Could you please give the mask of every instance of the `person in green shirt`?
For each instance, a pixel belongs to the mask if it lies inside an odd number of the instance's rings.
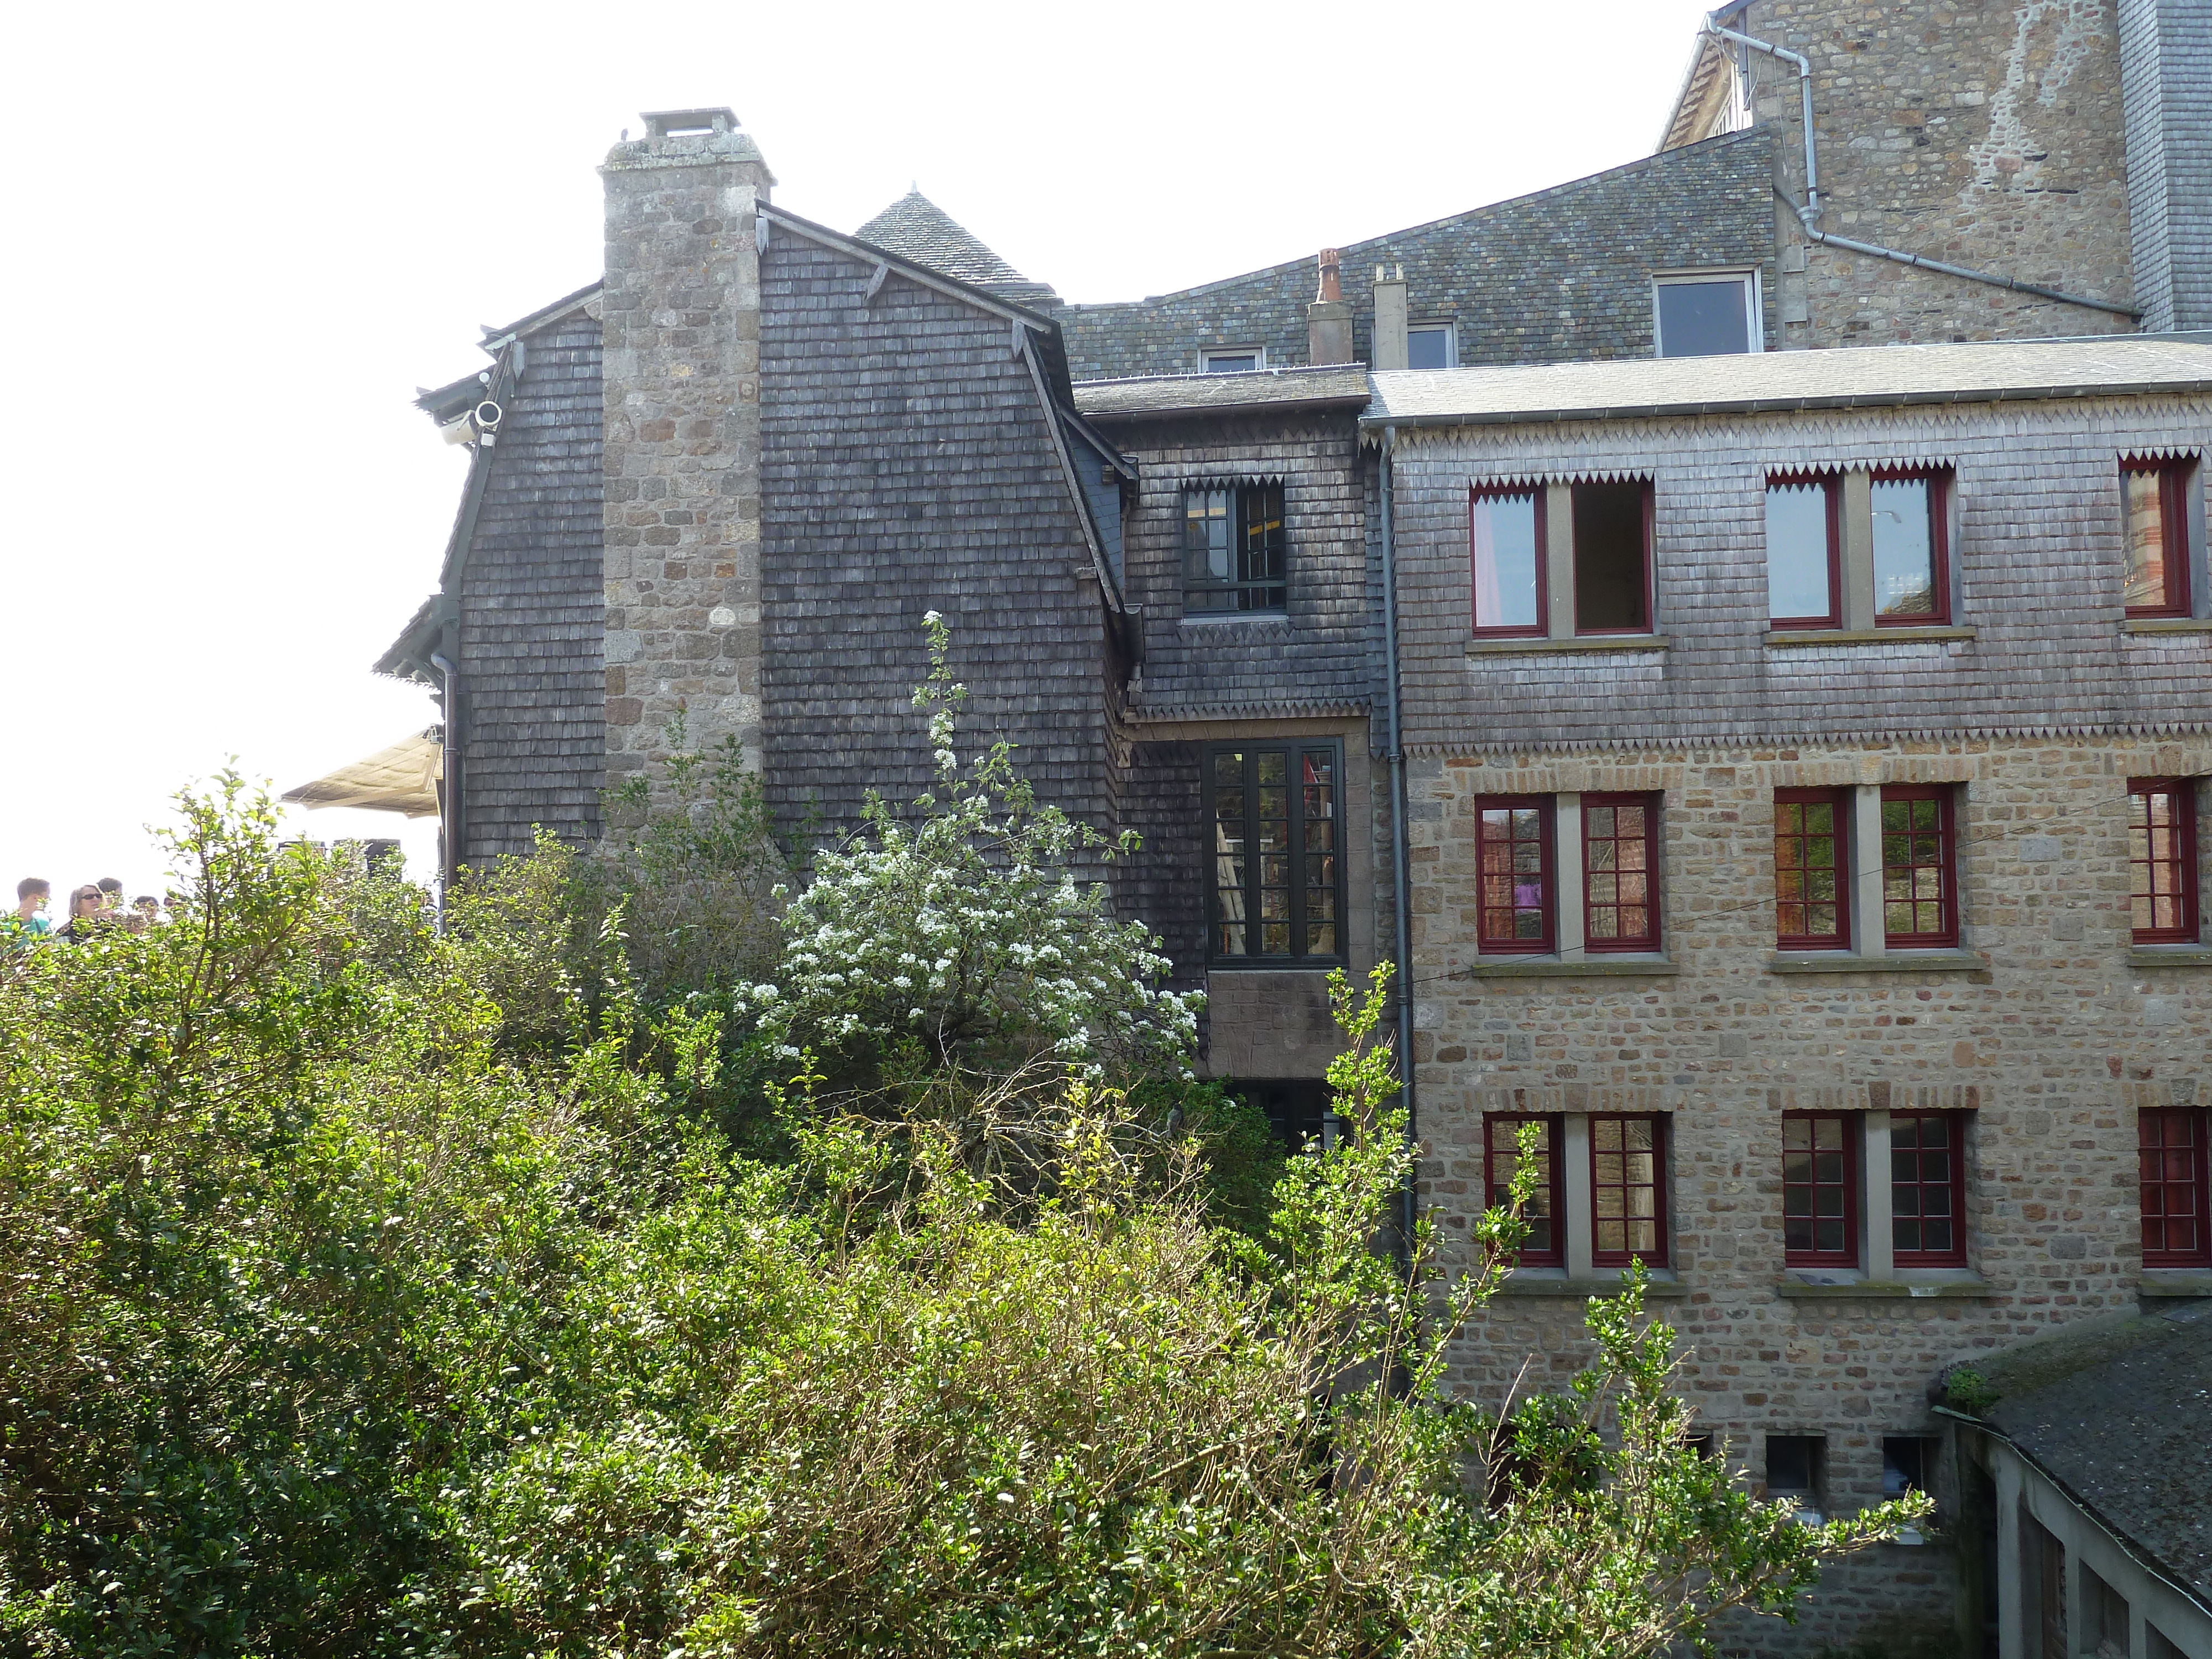
[[[27,877],[18,883],[18,902],[15,912],[0,927],[0,937],[9,949],[25,950],[44,939],[52,930],[45,912],[51,896],[51,883],[44,878]]]

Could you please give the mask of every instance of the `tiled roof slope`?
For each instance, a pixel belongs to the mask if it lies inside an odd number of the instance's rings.
[[[1079,383],[1073,392],[1078,410],[1087,417],[1104,421],[1260,410],[1285,413],[1298,408],[1366,404],[1371,389],[1364,365],[1353,364],[1251,372],[1181,375]]]
[[[2174,1576],[2208,1608],[2212,1608],[2212,1508],[2205,1501],[2212,1474],[2212,1313],[2197,1310],[2188,1316],[2139,1321],[2144,1330],[2119,1352],[2002,1400],[1989,1414],[1990,1421],[2086,1504]]]
[[[1705,357],[1383,373],[1373,377],[1376,394],[1365,418],[1370,425],[1483,423],[2002,400],[2212,388],[2212,342],[2115,337],[2093,341],[1984,343],[1813,350]]]
[[[1346,246],[1343,252],[1344,291],[1354,311],[1355,357],[1372,362],[1372,267],[1403,264],[1413,321],[1455,321],[1461,363],[1511,363],[1650,356],[1653,270],[1756,267],[1770,297],[1775,289],[1771,139],[1765,129],[1755,129],[1677,149],[1582,179]],[[1079,380],[1184,374],[1197,369],[1200,346],[1264,346],[1270,364],[1300,365],[1309,357],[1305,308],[1314,295],[1314,264],[1310,257],[1180,292],[1124,303],[1068,305],[1060,312],[1072,375]]]
[[[1030,281],[915,188],[863,225],[854,234],[858,239],[965,283],[1028,304],[1057,298],[1049,285]]]

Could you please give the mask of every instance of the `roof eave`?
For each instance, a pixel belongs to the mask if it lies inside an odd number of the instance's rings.
[[[1201,404],[1157,409],[1083,411],[1084,418],[1095,423],[1128,421],[1176,420],[1234,415],[1311,412],[1333,410],[1356,410],[1366,408],[1371,400],[1366,394],[1353,396],[1340,395],[1310,398],[1265,400],[1230,404]]]
[[[1370,412],[1361,416],[1364,429],[1554,423],[1718,415],[1749,414],[2020,401],[2068,401],[2090,398],[2202,394],[2212,391],[2212,378],[2189,380],[2091,384],[1726,400],[1607,406],[1573,406],[1511,410],[1413,415]]]

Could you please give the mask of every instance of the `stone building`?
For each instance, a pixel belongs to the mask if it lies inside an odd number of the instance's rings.
[[[2212,428],[2212,345],[2148,342],[1954,346],[1381,375],[1362,426],[1389,446],[1404,714],[1418,1091],[1425,1199],[1455,1229],[1504,1184],[1522,1122],[1545,1134],[1544,1226],[1464,1359],[1464,1384],[1495,1395],[1536,1354],[1535,1382],[1577,1364],[1583,1301],[1638,1259],[1689,1350],[1680,1374],[1705,1421],[1759,1480],[1823,1512],[1858,1508],[1909,1481],[1940,1493],[1953,1523],[1941,1540],[1832,1571],[1808,1602],[1800,1644],[1958,1636],[1978,1652],[1985,1606],[1958,1597],[1959,1496],[1973,1465],[1942,1459],[1928,1389],[1947,1369],[2069,1325],[2212,1294],[2203,1158],[2212,1082],[2212,957],[2194,901],[2212,819],[2212,610],[2205,601],[2202,460]],[[2147,605],[2146,568],[2172,559],[2157,601]]]
[[[1461,1227],[1500,1176],[1493,1134],[1534,1117],[1549,1136],[1551,1237],[1523,1261],[1460,1382],[1496,1390],[1505,1352],[1571,1367],[1583,1301],[1637,1254],[1693,1349],[1685,1381],[1749,1476],[1814,1508],[1851,1508],[1909,1482],[1939,1493],[1943,1530],[1830,1576],[1800,1631],[1747,1628],[1746,1653],[1950,1634],[1971,1654],[2046,1652],[2021,1598],[2058,1574],[2060,1647],[2094,1628],[2090,1577],[2127,1604],[2130,1654],[2212,1659],[2186,1608],[2212,1615],[2212,1578],[2115,1521],[2025,1424],[1947,1418],[1928,1390],[1957,1367],[2210,1299],[2211,951],[2195,908],[2212,774],[2212,584],[2203,518],[2212,344],[2122,335],[2212,322],[2207,0],[2033,0],[1984,7],[1756,0],[1714,14],[1655,156],[1292,264],[1123,305],[1066,305],[915,191],[849,236],[794,214],[730,111],[664,112],[607,158],[604,277],[484,338],[489,368],[420,399],[471,465],[438,586],[378,665],[441,695],[447,869],[525,849],[537,825],[588,841],[604,790],[642,770],[680,712],[693,745],[737,744],[784,816],[842,830],[872,785],[896,800],[924,787],[921,613],[946,614],[975,726],[1010,736],[1041,796],[1146,847],[1115,878],[1117,902],[1161,933],[1181,982],[1208,992],[1206,1065],[1260,1099],[1291,1136],[1321,1127],[1328,969],[1398,960],[1426,1200]],[[1799,72],[1803,58],[1823,198],[1810,217]]]

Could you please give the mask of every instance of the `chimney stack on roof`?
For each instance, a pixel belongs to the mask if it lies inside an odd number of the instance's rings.
[[[1340,249],[1322,249],[1318,257],[1318,283],[1316,301],[1308,307],[1309,331],[1309,362],[1314,365],[1348,363],[1354,361],[1351,305],[1341,297]]]
[[[1377,371],[1406,369],[1409,365],[1408,291],[1401,264],[1393,269],[1378,264],[1375,269],[1373,292],[1373,332],[1371,365]]]

